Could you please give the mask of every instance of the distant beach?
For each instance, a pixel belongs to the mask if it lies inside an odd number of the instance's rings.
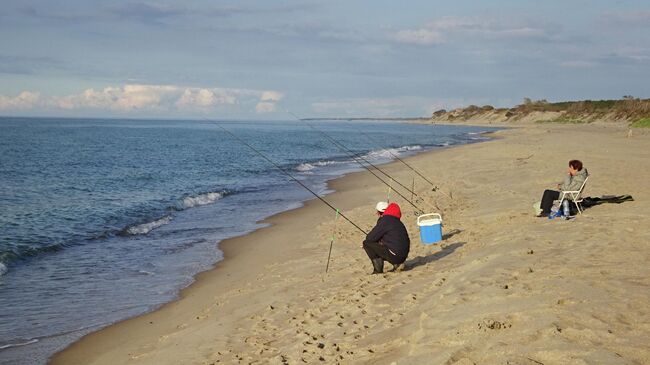
[[[393,197],[403,208],[403,218],[413,241],[405,272],[370,276],[371,266],[360,246],[363,236],[318,201],[310,200],[303,207],[275,215],[262,222],[270,226],[220,244],[225,258],[214,269],[198,275],[195,283],[182,291],[180,299],[149,313],[90,334],[53,358],[51,364],[111,364],[316,363],[445,364],[641,364],[650,362],[649,266],[650,193],[644,183],[650,180],[650,135],[642,132],[629,134],[628,126],[614,123],[570,124],[529,123],[493,133],[496,140],[409,156],[407,162],[424,173],[435,183],[434,187],[418,179],[404,165],[394,162],[381,167],[401,181],[416,181],[417,203],[443,215],[445,239],[437,245],[423,245],[419,242],[414,210],[399,198]],[[569,158],[581,159],[592,174],[584,195],[595,196],[631,194],[635,201],[595,206],[569,221],[533,217],[533,204],[544,190],[561,180]],[[353,220],[368,228],[374,224],[374,203],[386,198],[386,189],[367,172],[357,172],[330,182],[328,188],[337,191],[327,198]],[[324,274],[329,244],[335,238],[328,274]]]

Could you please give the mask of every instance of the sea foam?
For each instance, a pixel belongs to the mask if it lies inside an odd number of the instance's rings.
[[[205,205],[213,203],[224,196],[224,193],[213,192],[202,194],[193,197],[191,196],[183,198],[180,204],[181,209],[186,209],[194,207],[199,206]]]
[[[8,268],[2,263],[0,263],[0,276],[4,275],[8,270]]]
[[[411,146],[404,146],[396,148],[392,148],[373,150],[363,155],[359,156],[354,155],[354,159],[337,161],[333,160],[320,161],[308,163],[302,163],[295,168],[296,171],[305,173],[309,173],[316,168],[335,165],[348,164],[363,163],[366,161],[392,159],[407,152],[422,150],[422,146],[418,145],[413,145]]]
[[[140,235],[148,233],[154,229],[167,224],[172,221],[172,216],[165,216],[165,217],[158,219],[154,221],[134,226],[130,227],[126,229],[126,233],[130,235]]]
[[[304,172],[310,171],[318,167],[320,167],[340,164],[349,163],[349,161],[338,161],[328,160],[326,161],[321,161],[310,163],[303,163],[297,166],[296,169],[297,171]]]
[[[367,160],[387,159],[391,159],[402,154],[406,152],[417,151],[423,148],[419,145],[414,145],[412,146],[404,146],[396,148],[391,148],[376,150],[371,151],[361,157]]]
[[[29,339],[31,340],[26,340],[22,342],[6,344],[7,345],[0,345],[0,350],[3,350],[8,348],[24,346],[32,344],[38,342],[38,340],[36,339]]]

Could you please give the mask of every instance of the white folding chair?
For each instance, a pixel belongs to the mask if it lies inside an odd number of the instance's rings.
[[[561,191],[560,197],[559,202],[560,200],[560,208],[562,205],[562,203],[565,198],[570,198],[575,204],[578,210],[579,214],[582,214],[582,210],[580,205],[583,200],[582,194],[585,188],[587,181],[590,177],[586,177],[584,181],[579,190],[575,191]]]

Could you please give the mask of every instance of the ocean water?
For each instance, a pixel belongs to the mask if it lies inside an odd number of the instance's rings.
[[[42,364],[51,355],[85,334],[117,321],[149,311],[175,298],[180,290],[191,283],[195,274],[210,268],[223,257],[217,246],[221,240],[250,232],[261,227],[258,221],[273,214],[297,207],[313,196],[256,154],[208,121],[152,120],[0,118],[0,364]],[[218,121],[221,125],[252,145],[319,194],[328,193],[326,181],[361,168],[342,150],[303,122]],[[396,155],[402,157],[431,149],[486,140],[481,134],[491,128],[419,125],[380,121],[311,121],[312,126],[324,131],[353,152],[376,164],[388,162]]]

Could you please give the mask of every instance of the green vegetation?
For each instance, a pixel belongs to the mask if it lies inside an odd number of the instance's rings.
[[[550,103],[545,100],[534,101],[525,97],[523,103],[509,110],[507,117],[514,117],[523,116],[533,112],[557,112],[562,113],[562,116],[553,120],[541,121],[544,122],[567,123],[583,123],[603,118],[610,119],[636,120],[640,118],[647,118],[650,113],[650,99],[640,99],[629,96],[625,96],[620,100],[601,100],[593,101],[591,100]]]
[[[432,118],[443,118],[450,121],[457,120],[468,120],[472,118],[494,117],[503,116],[506,120],[515,121],[525,118],[536,113],[553,113],[544,117],[549,119],[535,121],[539,123],[581,124],[599,121],[614,121],[632,123],[631,127],[642,128],[650,128],[650,99],[642,99],[627,95],[618,100],[591,100],[556,102],[549,102],[545,100],[533,100],[529,98],[524,98],[523,103],[510,109],[496,108],[489,105],[481,106],[473,105],[460,109],[449,111],[442,109],[433,113]]]
[[[576,119],[563,117],[559,117],[554,119],[548,120],[539,120],[535,122],[538,123],[550,123],[569,124],[582,124],[589,123],[591,122],[580,119]]]
[[[650,128],[650,117],[646,117],[638,120],[630,125],[632,126],[630,127],[639,128]]]

